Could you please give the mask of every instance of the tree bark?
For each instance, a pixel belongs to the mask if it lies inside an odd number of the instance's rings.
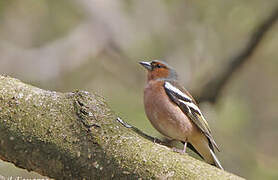
[[[128,128],[117,121],[117,117],[109,108],[102,97],[82,91],[76,91],[72,93],[62,93],[44,90],[25,84],[18,80],[5,76],[0,76],[0,158],[5,161],[12,162],[17,166],[28,170],[37,172],[45,176],[57,179],[168,179],[241,179],[240,177],[218,169],[205,163],[186,155],[179,154],[164,146],[154,143],[133,128]]]

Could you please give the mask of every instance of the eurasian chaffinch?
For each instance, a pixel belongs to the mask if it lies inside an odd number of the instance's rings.
[[[145,112],[152,125],[163,135],[172,140],[176,140],[184,142],[184,148],[182,152],[186,152],[187,143],[190,148],[203,158],[206,162],[215,166],[221,169],[223,169],[214,152],[214,148],[219,149],[211,134],[211,131],[207,123],[196,102],[186,89],[184,89],[177,81],[177,75],[176,71],[164,62],[156,60],[149,62],[141,62],[139,63],[148,70],[147,81],[144,91],[144,100]]]

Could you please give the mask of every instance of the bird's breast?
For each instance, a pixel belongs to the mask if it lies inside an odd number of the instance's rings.
[[[148,118],[153,126],[161,133],[169,138],[184,141],[182,140],[188,139],[196,128],[194,124],[187,117],[181,110],[178,106],[171,101],[165,91],[163,86],[163,82],[154,82],[149,84],[145,87],[144,94],[144,101],[145,111]]]

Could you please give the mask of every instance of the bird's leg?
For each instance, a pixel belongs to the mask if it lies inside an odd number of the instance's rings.
[[[187,141],[185,141],[184,144],[184,148],[182,152],[185,153],[186,153],[187,143]]]
[[[184,147],[183,150],[175,148],[175,147],[172,148],[174,152],[178,152],[182,154],[185,154],[186,152],[187,144],[187,140],[182,143],[184,143]]]

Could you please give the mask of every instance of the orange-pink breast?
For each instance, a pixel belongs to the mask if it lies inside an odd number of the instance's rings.
[[[149,81],[145,88],[144,93],[144,99],[145,111],[148,118],[153,126],[162,134],[169,138],[183,141],[187,139],[189,140],[191,136],[195,133],[200,132],[190,119],[188,119],[186,115],[182,112],[180,108],[169,99],[164,89],[163,85],[164,81]]]

